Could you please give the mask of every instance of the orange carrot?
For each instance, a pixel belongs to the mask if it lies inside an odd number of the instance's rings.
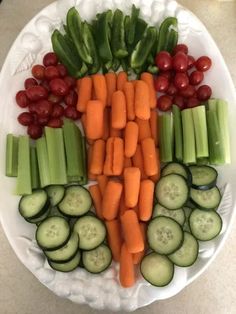
[[[138,118],[135,119],[135,120],[137,124],[139,129],[138,136],[138,141],[140,142],[144,139],[148,137],[151,137],[151,131],[149,123],[149,120],[142,120]]]
[[[78,96],[77,107],[76,105],[77,110],[81,112],[85,112],[88,101],[91,100],[92,94],[92,81],[91,77],[87,76],[88,77],[83,77],[80,81],[78,91]]]
[[[125,200],[124,191],[123,191],[120,199],[119,210],[119,217],[121,217],[124,213],[127,209],[128,211],[128,209],[125,205]]]
[[[86,113],[83,113],[80,120],[81,120],[82,125],[84,132],[85,136],[86,134]]]
[[[93,148],[91,161],[90,166],[90,173],[96,175],[98,175],[102,174],[103,170],[104,161],[105,157],[105,151],[106,145],[104,140],[100,139],[94,142]]]
[[[136,82],[139,80],[133,80],[129,82],[133,83],[132,84],[135,89]]]
[[[151,218],[153,205],[154,189],[154,185],[153,181],[152,181],[148,179],[141,181],[140,186],[139,199],[138,203],[138,207],[139,219],[142,221],[147,221]]]
[[[128,81],[128,77],[126,72],[124,71],[122,71],[118,73],[117,78],[117,90],[121,90],[122,92],[125,83]]]
[[[102,198],[101,193],[99,189],[98,184],[94,184],[96,185],[90,185],[89,187],[89,191],[91,195],[93,202],[94,208],[95,206],[96,215],[101,219],[103,219],[102,212]]]
[[[103,197],[102,204],[102,211],[103,217],[107,220],[112,220],[116,218],[118,214],[121,195],[123,187],[121,183],[110,180],[107,184],[105,190]]]
[[[137,215],[134,210],[127,210],[121,217],[121,222],[124,239],[127,246],[127,250],[131,253],[135,253],[140,252],[144,250],[144,239],[143,239]]]
[[[128,252],[127,247],[125,243],[123,243],[121,249],[120,264],[119,273],[119,277],[120,283],[122,287],[127,288],[133,286],[135,283],[135,273],[133,261],[132,256],[132,254]]]
[[[125,156],[127,157],[131,157],[135,154],[137,146],[138,138],[138,133],[139,131],[138,126],[135,122],[131,121],[129,121],[126,125],[124,138],[125,142]]]
[[[76,89],[77,93],[78,93],[80,86],[82,78],[78,79],[76,81]]]
[[[97,175],[94,175],[90,173],[88,173],[88,179],[92,181],[96,181],[97,179]]]
[[[140,252],[136,253],[135,252],[132,256],[133,258],[133,262],[135,266],[136,265],[140,263],[142,259],[145,254],[145,248],[144,246],[144,250]],[[141,222],[140,225],[140,227],[143,239],[144,239],[144,245],[145,247],[146,239],[146,224]]]
[[[150,108],[154,109],[155,107],[156,109],[157,101],[157,94],[154,85],[154,77],[151,73],[145,72],[144,71],[141,75],[141,80],[142,80],[147,83],[149,88],[149,92]]]
[[[154,140],[156,147],[158,143],[157,131],[158,132],[157,128],[157,124],[158,114],[156,110],[151,110],[150,123],[151,134],[150,137],[152,137]]]
[[[124,94],[122,91],[117,91],[113,93],[112,98],[111,120],[111,124],[113,128],[117,129],[121,129],[125,127],[126,123],[126,102]]]
[[[136,117],[137,117],[141,119],[146,120],[150,119],[150,110],[149,93],[149,89],[148,85],[144,81],[138,80],[135,85],[135,96],[134,105],[135,113]]]
[[[114,219],[114,220],[107,221],[105,222],[107,231],[108,239],[109,246],[112,252],[113,259],[117,262],[120,261],[121,247],[122,246],[121,229],[120,223],[118,219]]]
[[[105,175],[100,175],[98,176],[97,177],[98,184],[102,197],[104,194],[104,192],[108,181],[108,177]]]
[[[109,126],[110,122],[109,124],[110,113],[108,108],[105,108],[104,111],[104,122],[103,131],[103,135],[102,139],[107,140],[109,136]]]
[[[133,86],[132,82],[126,81],[123,88],[123,91],[125,95],[126,101],[127,119],[127,120],[131,120],[130,121],[135,119],[134,102],[134,84]]]
[[[107,102],[107,89],[105,76],[101,74],[97,73],[98,74],[93,74],[92,77],[93,84],[95,96],[96,100],[100,100],[102,103],[104,108],[106,106]]]
[[[144,166],[144,170],[147,176],[152,176],[158,173],[158,169],[157,158],[156,153],[154,140],[151,138],[147,138],[143,140],[142,139],[141,145],[143,156]]]
[[[138,198],[140,186],[140,175],[141,177],[140,169],[136,167],[129,167],[124,169],[124,183],[125,201],[125,205],[130,208],[132,208],[136,206],[138,202]]]
[[[112,137],[120,137],[121,139],[122,135],[122,130],[118,129],[115,129],[111,127],[110,129],[109,136]]]
[[[116,73],[112,72],[108,72],[110,73],[106,73],[105,75],[107,90],[107,105],[110,106],[111,106],[111,103],[112,95],[116,90],[116,84],[117,78]]]
[[[109,137],[106,143],[106,155],[104,165],[103,171],[104,175],[109,176],[113,175],[113,157],[114,139],[113,137]]]
[[[114,138],[113,147],[113,163],[112,161],[113,166],[112,167],[113,175],[115,175],[119,176],[123,172],[124,162],[124,143],[123,139],[119,138],[120,137],[116,137]]]
[[[103,125],[104,127],[103,118],[104,120],[103,106],[102,102],[98,100],[91,100],[87,103],[86,120],[86,133],[88,138],[91,139],[98,139],[102,137],[103,135]]]
[[[160,178],[161,171],[160,162],[160,153],[159,148],[156,148],[156,154],[157,162],[158,170],[157,174],[149,177],[154,183],[157,183]]]
[[[93,152],[93,145],[90,145],[88,148],[88,153],[87,151],[88,157],[88,179],[91,180],[96,180],[97,176],[90,173],[90,169],[92,156]]]
[[[132,158],[132,164],[134,167],[138,167],[140,169],[141,175],[141,179],[143,179],[147,178],[146,173],[145,175],[144,167],[143,156],[141,148],[141,145],[139,144],[138,143],[136,151],[133,157]]]
[[[137,205],[130,210],[134,210],[138,218],[138,206]]]
[[[124,168],[131,167],[132,167],[132,159],[130,158],[125,157],[124,160]]]
[[[89,145],[93,145],[95,141],[96,140],[92,140],[88,138],[86,140]]]

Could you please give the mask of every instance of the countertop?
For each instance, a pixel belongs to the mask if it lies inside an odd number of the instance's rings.
[[[185,314],[203,314],[207,313],[222,314],[232,314],[236,313],[236,229],[234,225],[224,247],[218,255],[216,259],[200,278],[199,278],[173,298],[167,300],[154,303],[144,308],[137,310],[136,313]],[[42,285],[18,260],[0,226],[0,314],[55,314],[71,314],[78,313],[83,314],[98,313],[98,311],[92,309],[85,305],[78,305],[64,299],[59,298]],[[180,3],[194,12],[204,23],[215,40],[228,66],[234,82],[236,86],[236,1],[197,0],[199,1],[185,0],[181,0]],[[18,33],[30,19],[44,7],[53,2],[49,0],[36,0],[32,1],[24,0],[3,0],[0,6],[0,70],[2,66],[9,49]],[[110,313],[110,311],[103,311],[104,314]],[[1,202],[1,207],[5,205]]]

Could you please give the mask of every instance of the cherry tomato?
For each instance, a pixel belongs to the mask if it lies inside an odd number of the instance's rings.
[[[188,99],[187,102],[187,107],[189,108],[193,108],[199,105],[199,101],[196,97],[192,97]]]
[[[62,96],[58,96],[51,93],[50,93],[48,97],[48,101],[49,101],[54,104],[59,103],[62,101],[63,97]]]
[[[29,89],[27,88],[38,85],[38,82],[33,78],[27,78],[24,83],[24,84],[25,89]]]
[[[48,121],[47,126],[54,128],[58,128],[62,127],[63,123],[63,121],[59,118],[52,118]]]
[[[197,96],[198,100],[202,101],[206,101],[207,100],[211,97],[212,93],[212,91],[210,87],[211,86],[205,85],[200,86],[197,90]]]
[[[79,119],[78,118],[78,112],[74,106],[67,106],[64,111],[64,113],[65,117],[69,118],[73,120]]]
[[[45,67],[52,66],[53,66],[57,65],[58,61],[57,55],[53,52],[50,52],[46,54],[43,58],[43,63]]]
[[[178,72],[186,72],[188,67],[188,56],[184,53],[180,51],[173,56],[173,62],[172,60],[174,70]]]
[[[59,118],[63,116],[64,112],[64,107],[62,105],[58,104],[54,104],[53,107],[52,113],[51,114],[51,118]]]
[[[169,70],[167,71],[162,71],[158,74],[161,76],[162,76],[166,77],[170,82],[171,80],[174,76],[174,71]]]
[[[60,77],[64,78],[67,74],[68,73],[66,67],[62,64],[57,64],[57,66],[56,66],[59,72],[60,76]]]
[[[50,116],[53,110],[53,104],[47,100],[41,100],[36,103],[36,112],[38,116],[39,117],[43,118],[48,117]]]
[[[175,95],[173,99],[173,104],[177,105],[181,110],[185,108],[185,102],[183,97],[179,95]]]
[[[168,90],[167,88],[166,94],[168,94],[169,96],[173,96],[178,93],[176,92],[178,91],[175,85],[171,82],[169,85]]]
[[[165,71],[170,70],[172,67],[172,58],[170,54],[166,51],[161,51],[156,55],[155,62],[157,66],[160,70]]]
[[[189,55],[188,56],[188,69],[192,69],[190,68],[194,67],[195,63],[195,58],[193,56]]]
[[[177,89],[181,90],[186,88],[188,86],[189,82],[189,80],[187,74],[183,73],[179,72],[181,73],[177,72],[174,78],[174,85],[175,85]]]
[[[50,90],[49,82],[46,80],[42,80],[44,81],[41,81],[39,85],[44,87],[47,91],[51,91]]]
[[[46,99],[48,95],[48,93],[47,89],[42,86],[38,86],[33,86],[29,88],[26,90],[26,94],[29,100],[35,102],[33,101],[37,101],[41,99]]]
[[[180,91],[180,95],[184,97],[184,98],[188,98],[193,97],[196,91],[194,87],[195,86],[190,85],[189,84],[186,88]]]
[[[169,84],[169,80],[164,76],[157,76],[157,78],[155,80],[155,87],[156,91],[161,92],[165,92],[168,88]]]
[[[72,88],[75,87],[76,83],[76,79],[70,76],[66,76],[64,79],[64,81],[68,86],[70,90]]]
[[[33,102],[28,105],[28,109],[30,113],[36,113],[36,108],[37,104],[34,102]]]
[[[171,97],[166,95],[163,95],[159,97],[157,103],[158,109],[162,111],[167,111],[171,109],[172,105],[172,99]]]
[[[197,70],[202,71],[203,71],[203,72],[208,70],[211,67],[212,63],[211,59],[209,57],[205,56],[201,56],[201,57],[197,59],[196,64],[196,66]]]
[[[204,77],[204,76],[203,72],[198,71],[194,71],[190,74],[189,78],[190,84],[194,85],[198,85],[199,84],[203,81]]]
[[[36,139],[41,137],[42,135],[42,127],[38,124],[32,124],[28,126],[27,131],[28,134],[32,139]]]
[[[49,66],[45,68],[44,77],[45,75],[46,80],[50,80],[49,81],[55,78],[57,78],[61,75],[60,74],[57,68],[58,67],[53,66]]]
[[[49,118],[50,117],[38,117],[37,121],[39,125],[44,126],[46,126],[48,124]]]
[[[73,90],[70,90],[68,96],[67,94],[64,98],[64,102],[65,100],[66,105],[71,106],[76,106],[78,98],[78,97],[77,93]]]
[[[17,103],[19,107],[24,108],[26,108],[29,104],[29,100],[27,96],[26,91],[22,90],[18,91],[15,97],[16,101],[16,103]]]
[[[19,114],[17,119],[20,124],[26,126],[27,126],[33,123],[34,120],[32,114],[28,112],[21,112],[23,113]]]
[[[184,54],[188,54],[188,49],[187,45],[183,44],[177,44],[173,50],[173,55],[174,55],[178,52],[183,52]]]
[[[58,96],[66,96],[68,94],[69,90],[68,86],[63,79],[58,78],[54,78],[56,79],[51,80],[49,84],[51,90],[53,94],[57,95]]]
[[[44,75],[45,67],[42,65],[36,64],[38,65],[35,65],[33,66],[31,71],[34,78],[35,78],[39,80],[40,80],[44,79]]]

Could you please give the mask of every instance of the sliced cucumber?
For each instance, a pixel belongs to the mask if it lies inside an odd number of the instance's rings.
[[[36,235],[35,237],[38,244],[43,250],[54,250],[58,249],[62,247],[67,243],[70,236],[70,228],[69,224],[65,218],[56,216],[46,218],[44,221],[41,222],[36,231]]]
[[[171,210],[167,209],[161,205],[160,204],[156,204],[154,207],[152,217],[153,218],[160,216],[170,217],[171,218],[178,222],[181,225],[183,225],[185,221],[185,214],[183,209],[182,208],[175,210]]]
[[[46,212],[45,212],[40,216],[36,218],[27,218],[26,221],[33,224],[38,224],[44,220],[50,215],[51,209],[50,207],[49,207]]]
[[[217,187],[213,187],[213,188],[206,190],[199,190],[191,188],[190,191],[190,196],[191,200],[196,206],[197,207],[201,209],[212,210],[210,209],[215,209],[219,206],[221,199],[221,195],[219,190]]]
[[[220,216],[217,212],[213,211],[206,211],[198,209],[194,209],[189,218],[189,223],[191,232],[196,239],[203,241],[208,241],[216,237],[220,232],[222,228],[222,220]]]
[[[81,254],[79,250],[76,255],[69,261],[64,263],[59,263],[53,262],[49,260],[48,261],[49,264],[54,270],[64,272],[68,272],[72,271],[78,267],[80,262],[81,256]]]
[[[185,222],[183,226],[183,230],[186,231],[190,232],[189,222],[189,218],[191,214],[193,209],[189,207],[183,207],[183,208],[185,215]]]
[[[79,237],[79,248],[85,250],[91,250],[99,246],[104,240],[106,236],[106,230],[105,226],[102,221],[95,217],[90,215],[86,215],[78,219],[76,223],[74,225],[74,231],[78,233]]]
[[[112,261],[112,256],[111,251],[108,246],[107,246],[103,244],[92,250],[88,251],[83,251],[82,256],[82,261],[84,266],[86,270],[92,273],[99,273],[103,271],[109,267]]]
[[[165,176],[171,174],[177,174],[181,175],[187,180],[188,180],[189,174],[188,168],[184,165],[180,163],[174,162],[169,162],[162,170],[162,176]]]
[[[26,219],[32,219],[37,218],[41,216],[48,210],[50,203],[47,193],[42,189],[37,189],[32,192],[32,194],[28,195],[22,196],[19,203],[19,211],[22,216]]]
[[[176,221],[168,217],[160,216],[151,220],[148,226],[147,231],[147,238],[150,248],[157,253],[161,254],[165,254],[167,255],[172,253],[176,251],[182,245],[183,239],[183,231],[180,225]]]
[[[46,251],[45,249],[44,253],[49,260],[50,258],[50,261],[58,263],[64,263],[70,260],[74,257],[78,250],[79,245],[79,241],[78,234],[75,232],[73,232],[67,243],[64,246],[59,249],[52,251]]]
[[[192,187],[196,189],[200,189],[204,190],[209,189],[215,186],[218,174],[216,170],[212,167],[204,165],[202,166],[190,166],[189,168],[192,175]]]
[[[50,199],[51,205],[54,206],[58,205],[61,201],[63,198],[65,193],[65,189],[64,186],[60,185],[49,185],[51,186],[47,186],[46,189],[48,195]]]
[[[50,210],[49,216],[51,217],[52,216],[57,216],[65,218],[66,220],[70,220],[69,219],[68,217],[63,215],[61,212],[61,211],[58,210],[57,206],[53,206],[55,207],[51,207]]]
[[[189,189],[186,180],[181,175],[175,174],[170,174],[161,178],[156,185],[155,192],[158,202],[159,203],[163,206],[168,209],[178,209],[184,206],[188,199],[189,193]]]
[[[59,210],[65,215],[70,217],[74,217],[81,216],[88,212],[91,207],[92,203],[92,200],[89,191],[83,187],[79,185],[73,185],[66,188],[65,195],[61,202],[58,205]]]
[[[198,242],[193,235],[192,235],[188,232],[184,232],[184,240],[182,245],[177,251],[167,257],[176,265],[182,267],[187,267],[193,265],[196,260],[198,256],[199,246]]]
[[[161,287],[165,286],[170,283],[173,277],[174,273],[174,266],[172,262],[168,259],[168,257],[152,252],[147,255],[143,258],[141,262],[140,269],[141,273],[145,280],[146,280],[151,284],[155,286]]]

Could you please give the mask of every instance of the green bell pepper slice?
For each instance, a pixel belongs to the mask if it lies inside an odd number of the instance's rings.
[[[161,51],[166,49],[166,47],[168,39],[170,26],[171,27],[175,29],[177,28],[177,26],[178,22],[176,17],[168,17],[161,23],[159,31],[159,36],[157,45],[157,49],[156,53],[158,53]]]
[[[118,9],[117,9],[114,14],[113,18],[112,27],[112,31],[111,42],[112,52],[114,56],[115,57],[119,59],[126,57],[128,54],[128,52],[125,41],[124,19],[124,15],[122,11]]]

